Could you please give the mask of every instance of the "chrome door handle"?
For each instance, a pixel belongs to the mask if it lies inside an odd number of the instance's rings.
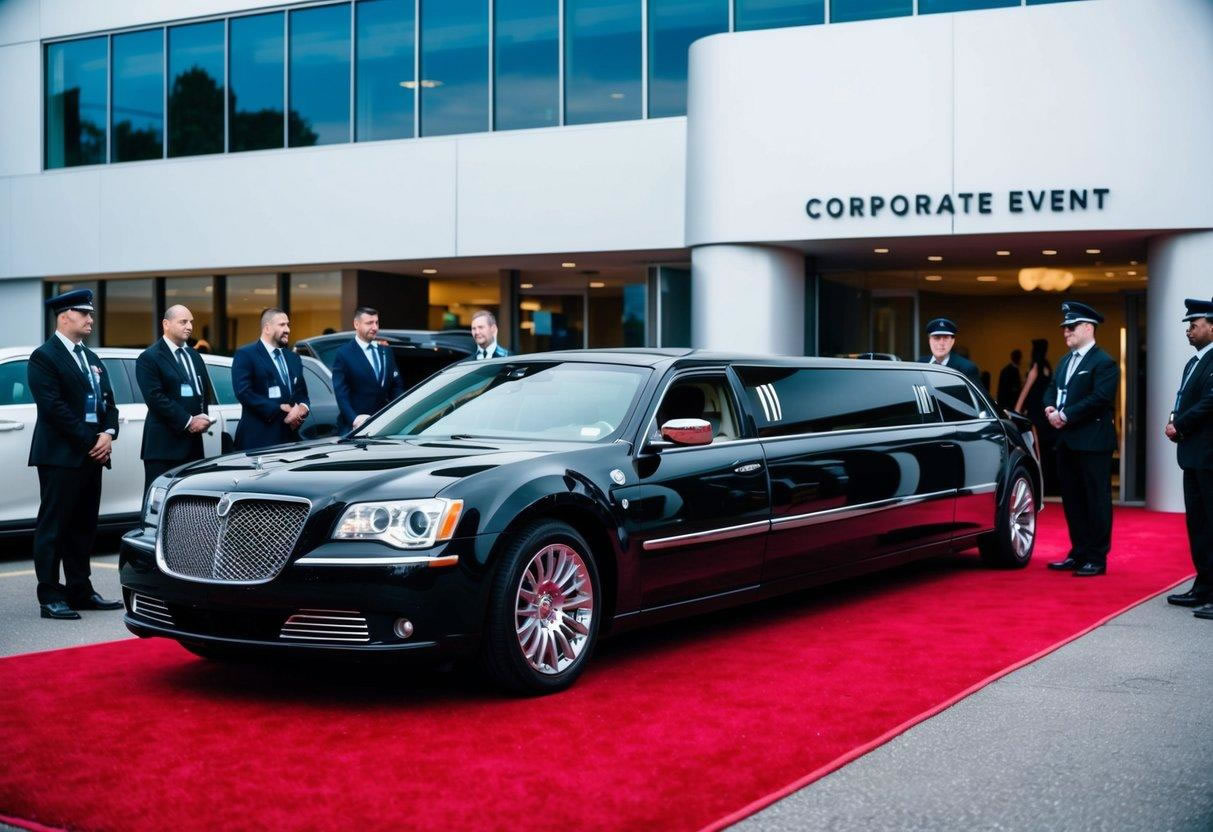
[[[132,423],[141,422],[145,421],[145,417],[127,417],[121,416],[119,419],[120,423],[125,423],[129,422]]]
[[[736,473],[743,474],[756,472],[762,468],[762,463],[758,462],[752,462],[736,466],[733,470]]]
[[[0,423],[0,432],[9,431],[17,431],[24,430],[25,424],[21,422],[14,422],[4,421]]]

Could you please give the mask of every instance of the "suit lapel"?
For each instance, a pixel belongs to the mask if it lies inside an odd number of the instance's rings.
[[[53,342],[52,349],[52,354],[56,356],[63,370],[67,371],[70,376],[74,378],[79,389],[86,394],[92,392],[91,385],[80,370],[77,359],[67,348],[56,334],[49,339]],[[89,360],[86,352],[86,365]]]

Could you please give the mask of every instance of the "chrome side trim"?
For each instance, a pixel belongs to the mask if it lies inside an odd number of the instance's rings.
[[[961,487],[957,492],[958,496],[968,496],[995,493],[997,490],[998,484],[995,482],[981,484]]]
[[[156,552],[156,545],[154,541],[149,541],[143,538],[141,531],[137,529],[126,534],[122,538],[123,542],[135,548],[151,553]]]
[[[755,522],[669,537],[652,539],[644,542],[643,547],[644,551],[655,551],[683,546],[714,542],[766,533],[770,528],[771,524],[769,520]]]
[[[443,562],[447,557],[435,557],[423,555],[410,555],[397,557],[360,557],[356,558],[322,557],[305,556],[295,561],[291,566],[377,566],[423,564],[434,564],[449,565]]]
[[[939,498],[955,496],[956,489],[947,489],[926,494],[901,496],[852,506],[845,506],[786,517],[777,518],[772,521],[772,531],[800,528],[880,512],[888,509],[916,504]]]

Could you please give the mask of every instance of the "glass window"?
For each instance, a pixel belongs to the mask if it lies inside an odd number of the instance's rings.
[[[649,117],[656,117],[685,115],[688,62],[688,50],[692,42],[702,37],[728,30],[728,0],[649,0]]]
[[[124,358],[119,361],[124,367],[128,381],[133,381],[130,386],[131,402],[138,404],[144,404],[145,400],[137,382],[136,369],[136,359],[132,358]]]
[[[163,29],[155,29],[116,35],[112,37],[113,60],[111,162],[163,158],[163,114],[164,80]]]
[[[1021,5],[1019,0],[919,0],[918,7],[918,13],[923,14],[986,9]]]
[[[165,278],[165,300],[166,308],[180,304],[188,308],[192,315],[194,324],[191,342],[195,349],[203,353],[216,351],[218,347],[214,313],[214,280],[210,277]]]
[[[641,118],[641,0],[565,0],[565,61],[566,83],[565,120],[567,125]]]
[[[261,337],[260,316],[266,308],[278,306],[277,276],[273,274],[235,275],[227,278],[226,294],[227,308],[226,313],[228,332],[226,342],[228,349],[232,351]]]
[[[414,0],[363,0],[356,5],[356,140],[363,141],[412,137],[416,81],[414,77]]]
[[[208,362],[206,366],[214,391],[214,396],[218,404],[225,405],[240,404],[234,392],[231,363],[214,363]]]
[[[0,364],[0,406],[11,405],[30,405],[35,404],[28,383],[28,360],[17,360]]]
[[[289,145],[293,147],[348,142],[350,138],[350,8],[348,4],[338,4],[290,12],[290,92]]]
[[[824,23],[824,0],[736,0],[734,25],[737,31],[815,24]]]
[[[658,334],[660,347],[689,347],[691,343],[691,322],[690,318],[691,298],[691,278],[689,268],[683,268],[660,266],[657,274],[658,286],[659,330]]]
[[[341,306],[342,277],[339,271],[318,273],[298,273],[290,275],[290,304],[291,338],[293,342],[330,331],[342,330]]]
[[[518,352],[525,353],[565,349],[580,349],[584,347],[584,331],[585,321],[583,294],[524,294],[519,304],[519,339]]]
[[[160,328],[155,318],[154,301],[154,287],[152,279],[133,279],[129,280],[106,280],[105,292],[100,311],[103,321],[101,329],[102,345],[108,347],[127,347],[143,349],[154,340]]]
[[[495,0],[494,129],[502,130],[551,126],[558,124],[559,89],[558,68],[559,59],[558,0]]]
[[[107,80],[107,38],[100,37],[47,45],[45,55],[45,162],[47,169],[101,163],[105,162],[106,142]]]
[[[485,309],[500,318],[500,280],[497,274],[479,277],[430,279],[428,283],[428,327],[433,330],[469,330],[472,316],[477,310]],[[508,333],[499,332],[498,339],[503,346],[507,346]]]
[[[913,11],[912,0],[831,0],[830,7],[830,22],[844,22],[910,15]]]
[[[224,148],[224,58],[223,54],[224,26],[222,20],[168,28],[168,157],[221,153]]]
[[[646,311],[647,287],[642,274],[634,277],[596,279],[592,277],[588,295],[588,344],[589,348],[642,347],[646,345]]]
[[[961,379],[939,373],[926,373],[935,391],[935,397],[944,420],[950,422],[977,419],[982,410],[968,385]]]
[[[421,135],[440,135],[488,131],[488,0],[421,0]]]
[[[126,371],[126,361],[118,358],[103,358],[101,361],[109,377],[114,396],[115,404],[120,406],[124,404],[132,404],[134,400],[131,381]]]
[[[277,13],[231,18],[229,39],[230,129],[229,149],[234,152],[268,148],[281,148],[284,142],[283,107],[285,69],[284,64],[284,33],[283,13]]]
[[[924,384],[922,371],[892,370],[809,369],[766,367],[741,367],[737,369],[743,381],[752,412],[762,437],[839,430],[920,424],[921,418],[913,386]]]

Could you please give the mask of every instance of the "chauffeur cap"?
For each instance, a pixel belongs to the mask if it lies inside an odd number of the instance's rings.
[[[55,314],[70,310],[89,312],[95,311],[93,304],[93,292],[88,289],[76,289],[50,298],[44,303]]]
[[[957,325],[949,319],[940,317],[929,321],[926,328],[928,335],[950,335],[955,336],[958,330]]]
[[[1088,322],[1096,325],[1104,322],[1104,317],[1089,305],[1075,301],[1067,301],[1060,306],[1063,313],[1063,320],[1060,325],[1064,327],[1083,322]]]
[[[1188,298],[1184,301],[1186,308],[1186,314],[1182,320],[1188,322],[1204,317],[1213,322],[1213,300],[1193,299]]]

